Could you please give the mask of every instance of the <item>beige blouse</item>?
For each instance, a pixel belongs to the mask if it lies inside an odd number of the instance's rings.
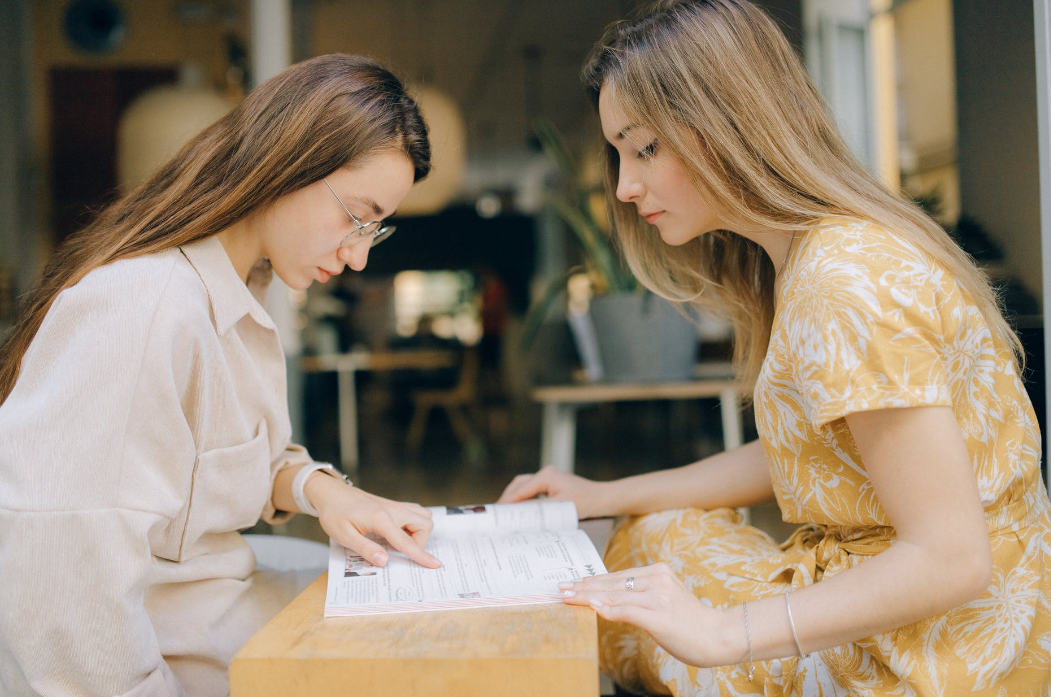
[[[291,444],[284,359],[275,326],[261,305],[271,276],[268,265],[254,267],[246,288],[216,237],[179,248],[106,265],[58,296],[24,358],[18,383],[0,410],[0,695],[225,695],[228,691],[227,665],[240,645],[291,598],[291,591],[255,575],[255,558],[238,531],[263,520],[276,523],[289,514],[275,512],[270,500],[274,476],[282,468],[311,461],[305,449]]]

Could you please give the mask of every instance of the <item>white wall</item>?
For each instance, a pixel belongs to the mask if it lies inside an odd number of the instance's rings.
[[[1044,277],[1051,278],[1051,204],[1051,150],[1051,0],[1034,0],[1036,62],[1039,127],[1040,195],[1043,203],[1041,211],[1042,264]],[[1044,282],[1044,308],[1051,307],[1051,282]],[[1051,364],[1051,342],[1046,341],[1046,329],[1045,325],[1044,366]],[[1045,394],[1051,394],[1051,372],[1045,371]],[[1051,468],[1045,465],[1046,486],[1051,496]],[[1045,424],[1051,423],[1050,414],[1045,413]],[[1047,462],[1047,452],[1043,461]]]

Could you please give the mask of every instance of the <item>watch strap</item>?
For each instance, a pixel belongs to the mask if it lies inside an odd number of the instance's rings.
[[[312,473],[319,471],[343,481],[349,486],[353,485],[350,479],[331,464],[322,462],[314,462],[302,466],[296,474],[292,483],[292,495],[298,509],[303,513],[317,517],[318,513],[305,494],[305,484]]]

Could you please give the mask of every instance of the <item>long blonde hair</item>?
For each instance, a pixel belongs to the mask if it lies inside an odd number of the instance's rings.
[[[0,405],[7,399],[18,377],[21,361],[58,293],[82,280],[92,270],[113,261],[152,253],[209,237],[284,196],[378,151],[392,149],[404,152],[413,164],[415,182],[426,176],[430,168],[430,148],[425,124],[416,105],[396,77],[369,58],[335,53],[298,63],[258,87],[233,111],[195,137],[152,177],[103,210],[87,228],[69,238],[52,256],[41,281],[0,354]]]
[[[613,87],[616,102],[630,122],[644,125],[655,133],[663,149],[680,160],[700,190],[710,192],[715,207],[737,223],[761,229],[805,232],[824,217],[839,216],[871,221],[906,238],[944,265],[973,298],[992,331],[1022,358],[1021,344],[1003,317],[987,277],[936,222],[903,196],[891,192],[851,154],[799,59],[777,26],[763,11],[745,0],[660,0],[635,17],[610,25],[587,59],[582,76],[596,103],[602,88]],[[735,330],[734,363],[743,388],[753,387],[768,346],[773,317],[775,269],[759,245],[727,230],[703,235],[678,248],[663,243],[650,226],[643,224],[634,207],[615,198],[620,160],[616,149],[607,145],[606,190],[616,237],[633,272],[644,285],[662,296],[711,308],[729,317]]]

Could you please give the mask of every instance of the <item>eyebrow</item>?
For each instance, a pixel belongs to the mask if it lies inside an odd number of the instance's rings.
[[[618,140],[623,140],[628,132],[633,129],[637,127],[637,124],[629,124],[616,134],[615,139]]]
[[[384,217],[383,209],[371,198],[360,196],[353,196],[352,199],[370,208],[378,218]]]

